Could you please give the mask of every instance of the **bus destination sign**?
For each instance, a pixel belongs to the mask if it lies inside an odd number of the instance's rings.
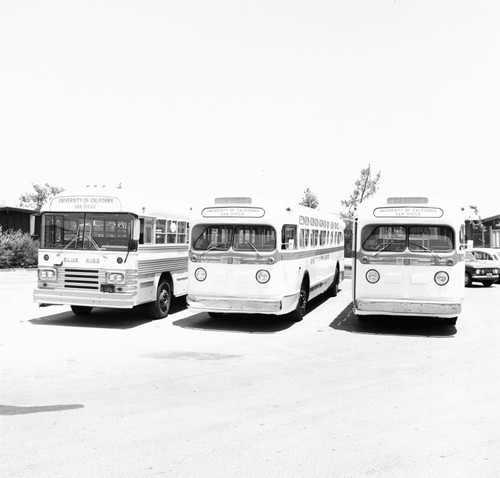
[[[121,205],[118,198],[107,196],[61,196],[53,199],[51,203],[51,210],[56,211],[64,210],[81,211],[90,211],[94,210],[99,211],[108,211],[108,212],[121,210]]]
[[[265,213],[264,209],[260,208],[244,207],[215,207],[211,208],[206,208],[202,210],[202,216],[207,218],[224,217],[232,217],[255,218],[259,218],[264,217]]]
[[[386,207],[382,208],[376,208],[374,211],[374,216],[380,218],[404,217],[421,218],[441,218],[443,215],[443,210],[439,208],[425,207]]]

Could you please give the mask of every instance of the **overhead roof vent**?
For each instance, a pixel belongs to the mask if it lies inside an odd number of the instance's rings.
[[[390,197],[386,200],[388,204],[428,204],[429,201],[427,197]]]
[[[252,199],[249,197],[218,197],[220,198],[215,198],[215,204],[252,204]]]

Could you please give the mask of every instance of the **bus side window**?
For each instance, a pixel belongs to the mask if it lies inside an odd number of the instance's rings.
[[[293,225],[284,225],[282,229],[282,245],[281,250],[295,250],[297,247],[297,226]]]
[[[158,244],[163,244],[167,241],[165,241],[166,237],[166,221],[164,220],[157,220],[156,222],[155,235],[155,243]]]

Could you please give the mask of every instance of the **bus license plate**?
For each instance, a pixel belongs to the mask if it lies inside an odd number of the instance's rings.
[[[111,284],[103,284],[105,285],[101,285],[101,292],[108,293],[114,293],[115,291],[115,286]]]

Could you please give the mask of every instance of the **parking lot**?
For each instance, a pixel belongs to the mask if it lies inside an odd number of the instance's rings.
[[[95,310],[89,317],[75,317],[66,305],[40,308],[31,302],[35,271],[1,271],[0,276],[0,356],[2,383],[0,409],[2,461],[0,475],[8,477],[238,476],[433,477],[496,477],[500,468],[500,413],[497,401],[500,395],[499,334],[500,285],[467,287],[463,311],[455,327],[432,318],[382,318],[359,322],[351,311],[351,280],[343,281],[338,298],[320,298],[310,303],[305,319],[297,324],[278,317],[240,315],[214,320],[203,314],[191,314],[182,300],[175,303],[168,318],[151,322],[144,310]]]

